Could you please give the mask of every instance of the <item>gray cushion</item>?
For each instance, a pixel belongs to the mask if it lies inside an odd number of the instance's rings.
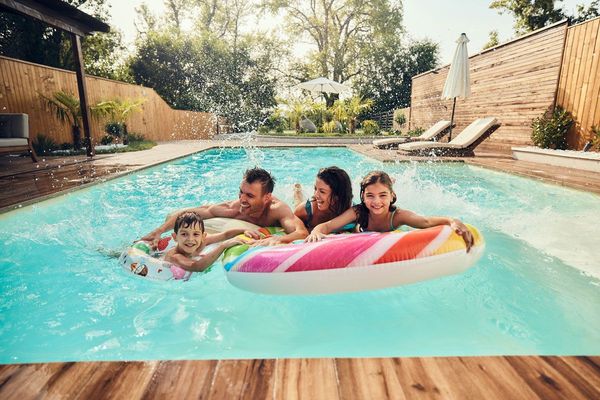
[[[28,121],[28,115],[20,113],[0,113],[0,138],[29,138]]]

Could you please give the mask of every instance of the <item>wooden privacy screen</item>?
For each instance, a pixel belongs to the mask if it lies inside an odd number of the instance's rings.
[[[68,71],[8,58],[0,56],[0,113],[25,113],[29,115],[30,135],[33,140],[40,133],[47,135],[58,143],[73,143],[70,125],[57,120],[38,93],[48,96],[57,91],[64,91],[78,96],[75,72]],[[216,133],[217,127],[216,117],[210,113],[173,110],[153,89],[86,75],[86,82],[90,105],[100,101],[115,99],[145,99],[142,110],[131,115],[127,122],[129,132],[143,134],[146,138],[159,141],[186,139],[205,139]],[[98,121],[92,117],[92,138],[97,144],[104,133],[105,121]],[[220,125],[224,123],[223,119],[219,118]]]
[[[502,152],[509,152],[512,145],[530,145],[531,121],[553,107],[557,88],[567,24],[565,21],[527,35],[470,57],[471,96],[466,99],[457,98],[453,133],[453,137],[476,118],[491,116],[497,118],[501,125],[489,138],[479,145],[478,149]],[[441,100],[441,94],[449,70],[448,66],[413,77],[411,100],[411,128],[421,127],[427,128],[439,120],[444,119],[450,120],[453,100]]]
[[[566,39],[565,48],[557,96],[557,104],[572,113],[576,123],[569,133],[568,138],[569,147],[575,149],[581,149],[592,136],[591,127],[600,127],[600,17],[568,28]]]

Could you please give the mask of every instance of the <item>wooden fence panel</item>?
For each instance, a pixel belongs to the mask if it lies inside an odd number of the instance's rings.
[[[566,43],[557,95],[557,104],[572,113],[575,123],[568,135],[569,148],[580,149],[592,138],[592,126],[600,127],[600,21],[600,17],[569,27],[567,34]]]
[[[497,118],[501,125],[490,137],[477,148],[491,151],[510,152],[510,147],[516,145],[531,145],[531,121],[553,107],[558,83],[562,54],[568,23],[563,22],[485,51],[470,57],[471,95],[468,99],[457,99],[456,104],[454,136],[475,119],[480,117],[493,116]],[[427,128],[441,119],[450,119],[452,107],[452,100],[441,100],[441,94],[450,66],[445,67],[413,77],[411,100],[410,123],[411,128],[420,127]]]
[[[59,143],[72,143],[72,138],[70,124],[62,123],[57,120],[46,105],[40,94],[48,96],[59,90],[72,93],[77,96],[77,83],[75,73],[73,72],[31,63],[0,56],[0,113],[29,113],[30,135],[34,140],[38,133],[43,133]],[[119,99],[145,99],[141,111],[132,114],[127,123],[129,132],[143,134],[146,138],[158,141],[189,139],[206,139],[217,132],[217,117],[210,113],[173,110],[153,89],[97,77],[87,76],[86,81],[90,105],[104,100]],[[97,143],[104,134],[104,126],[107,121],[92,118],[91,123],[92,139]],[[219,123],[224,125],[224,120],[220,118]]]

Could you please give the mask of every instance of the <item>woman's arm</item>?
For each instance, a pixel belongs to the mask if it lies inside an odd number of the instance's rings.
[[[330,233],[350,223],[355,222],[357,218],[356,213],[352,207],[338,216],[326,222],[320,224],[315,227],[310,234],[305,240],[307,242],[315,242],[320,240]]]

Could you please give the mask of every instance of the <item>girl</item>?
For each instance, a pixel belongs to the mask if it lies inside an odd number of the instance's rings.
[[[426,217],[418,215],[408,210],[400,209],[393,205],[396,201],[396,195],[393,190],[393,183],[388,174],[382,171],[371,171],[362,181],[360,185],[360,193],[361,203],[351,208],[329,221],[317,225],[305,240],[309,242],[315,242],[320,240],[328,234],[351,222],[357,222],[356,232],[369,231],[386,232],[395,230],[402,225],[406,225],[416,228],[426,228],[441,225],[450,225],[457,234],[461,235],[466,244],[468,253],[473,243],[473,235],[460,220],[444,217]]]
[[[301,188],[300,184],[296,184],[294,190],[294,195],[296,206],[294,214],[304,223],[309,232],[315,227],[320,224],[330,220],[342,214],[352,206],[352,190],[350,178],[344,170],[334,166],[319,170],[316,179],[314,187],[314,194],[312,198],[303,203]]]

